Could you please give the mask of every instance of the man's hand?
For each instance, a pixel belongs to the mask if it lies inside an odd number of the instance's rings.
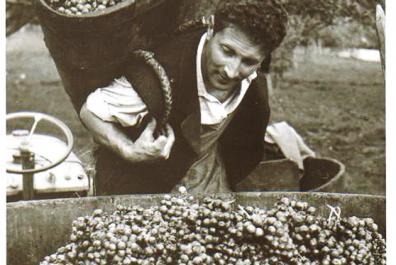
[[[156,123],[155,119],[152,119],[136,141],[128,148],[124,149],[124,158],[130,160],[131,157],[133,161],[140,162],[147,162],[168,159],[175,139],[174,133],[170,125],[168,123],[162,132],[156,139],[154,136],[154,132],[156,127]]]
[[[134,142],[118,128],[116,124],[110,122],[106,122],[100,119],[87,109],[86,105],[84,104],[80,112],[80,116],[81,120],[85,126],[90,132],[94,138],[96,142],[108,148],[126,160],[133,162],[141,162],[145,161],[149,162],[168,159],[172,147],[175,140],[174,133],[170,125],[167,124],[162,133],[156,138],[154,137],[154,133],[156,126],[155,120],[150,121],[145,129],[141,134],[138,139]]]

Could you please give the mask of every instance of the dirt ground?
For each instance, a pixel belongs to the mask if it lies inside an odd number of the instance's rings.
[[[306,142],[319,156],[335,158],[346,165],[346,192],[376,194],[385,194],[385,93],[383,77],[380,64],[357,61],[352,59],[342,59],[323,55],[301,54],[297,56],[298,67],[287,73],[279,88],[273,91],[271,101],[272,121],[287,121],[301,134]],[[7,97],[6,102],[7,112],[30,110],[48,113],[59,118],[69,125],[76,139],[74,151],[89,168],[92,164],[91,157],[92,141],[87,132],[81,124],[63,88],[54,64],[45,46],[42,33],[39,27],[29,25],[8,38],[6,42]]]

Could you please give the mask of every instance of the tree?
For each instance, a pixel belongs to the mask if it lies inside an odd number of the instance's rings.
[[[288,33],[280,47],[274,53],[274,59],[271,68],[276,83],[276,79],[282,79],[283,73],[289,69],[294,65],[293,60],[293,49],[299,45],[307,46],[311,43],[318,44],[323,38],[323,32],[331,26],[337,26],[341,20],[344,24],[353,23],[369,28],[375,31],[375,12],[376,0],[285,0],[280,0],[285,7],[289,15]]]
[[[15,32],[27,23],[31,22],[35,17],[35,13],[32,7],[32,2],[29,0],[7,0],[6,5],[6,36],[8,36]]]

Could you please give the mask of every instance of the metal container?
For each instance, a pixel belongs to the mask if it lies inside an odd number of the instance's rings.
[[[116,205],[140,205],[144,207],[158,204],[164,195],[129,195],[126,196],[90,197],[84,198],[62,199],[39,201],[25,201],[7,204],[7,265],[23,265],[38,264],[46,255],[54,253],[59,247],[68,243],[73,220],[80,216],[90,215],[97,207],[109,212],[115,211]],[[232,193],[218,195],[230,199],[235,199],[235,205],[249,205],[263,207],[272,207],[277,200],[284,197],[305,201],[318,208],[318,214],[322,216],[328,216],[330,212],[327,205],[338,206],[342,209],[341,216],[372,217],[379,226],[380,232],[385,236],[385,197],[379,196],[345,194],[321,193],[279,192],[253,193]]]

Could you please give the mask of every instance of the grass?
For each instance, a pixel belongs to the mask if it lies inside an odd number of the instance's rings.
[[[287,73],[279,89],[274,91],[272,99],[272,117],[274,121],[286,120],[296,128],[306,141],[319,155],[335,158],[344,163],[347,171],[346,180],[348,184],[346,188],[346,192],[384,194],[385,189],[385,93],[383,77],[380,64],[364,62],[351,59],[344,59],[327,56],[304,56],[300,54],[298,58],[298,67]]]

